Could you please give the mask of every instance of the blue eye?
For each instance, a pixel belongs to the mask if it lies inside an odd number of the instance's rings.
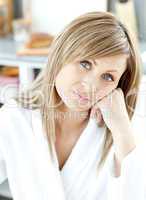
[[[114,81],[114,79],[112,75],[108,73],[106,73],[102,75],[102,79],[103,78],[108,81]]]
[[[80,61],[80,65],[84,68],[88,69],[89,71],[91,68],[91,64],[92,66],[91,62],[90,62],[86,60],[82,60],[84,61]]]

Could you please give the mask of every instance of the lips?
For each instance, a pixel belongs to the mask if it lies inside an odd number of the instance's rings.
[[[83,100],[88,101],[89,101],[89,98],[86,96],[81,94],[76,90],[72,91],[77,95],[79,95],[77,96]]]

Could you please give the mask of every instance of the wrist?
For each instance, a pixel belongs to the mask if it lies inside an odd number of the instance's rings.
[[[125,133],[129,133],[133,132],[130,120],[120,120],[122,121],[119,120],[118,122],[114,123],[114,124],[111,129],[111,131],[114,135],[114,132],[117,136],[117,134],[121,134],[127,132]]]

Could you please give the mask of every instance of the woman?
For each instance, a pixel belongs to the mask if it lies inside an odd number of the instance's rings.
[[[116,199],[127,200],[131,199],[135,200],[139,199],[144,200],[146,193],[145,167],[146,163],[144,159],[145,151],[145,143],[137,144],[132,127],[131,122],[136,103],[141,74],[138,56],[131,37],[127,29],[112,14],[105,12],[91,12],[80,16],[71,22],[55,39],[50,48],[47,67],[42,71],[27,91],[22,92],[20,96],[6,104],[2,107],[0,116],[3,121],[1,125],[0,143],[1,151],[1,178],[1,182],[8,178],[10,187],[14,200],[39,199],[80,200],[84,199],[89,200],[112,200]]]

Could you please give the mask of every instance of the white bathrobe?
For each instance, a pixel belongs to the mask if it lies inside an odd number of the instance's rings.
[[[114,176],[114,162],[113,158],[114,152],[114,146],[113,146],[99,175],[97,175],[97,166],[101,153],[101,149],[103,142],[105,131],[105,127],[99,128],[95,119],[90,118],[86,127],[73,148],[70,155],[61,171],[60,172],[56,152],[54,147],[54,160],[51,160],[47,140],[42,131],[41,116],[39,110],[30,110],[22,108],[16,104],[14,100],[4,105],[0,110],[0,184],[6,179],[8,180],[11,193],[14,200],[118,200],[146,200],[146,141],[144,141],[137,146],[134,150],[125,157],[122,163],[121,176],[117,177]]]

